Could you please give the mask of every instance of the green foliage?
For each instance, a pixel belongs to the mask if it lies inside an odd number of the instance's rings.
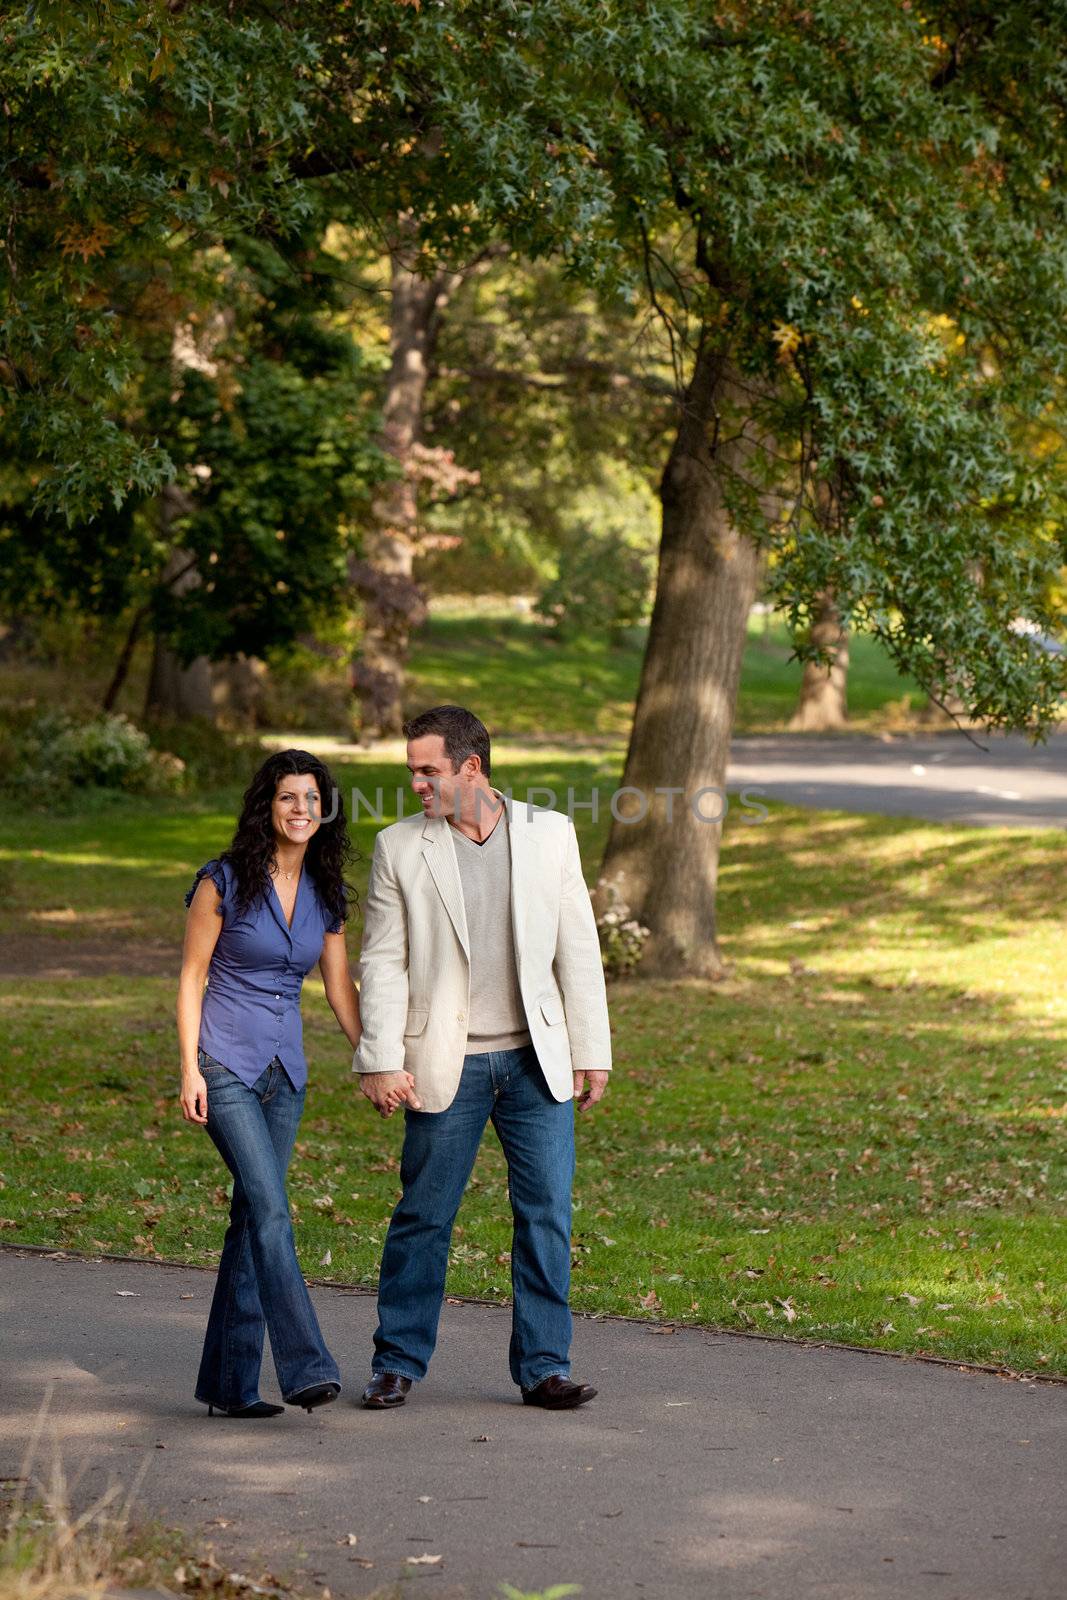
[[[0,486],[0,553],[8,572],[8,601],[38,613],[59,613],[75,602],[92,615],[107,617],[137,608],[186,660],[203,653],[214,659],[282,646],[338,611],[347,594],[347,559],[356,539],[353,524],[383,466],[374,444],[374,381],[351,338],[329,325],[329,297],[309,287],[307,269],[322,264],[316,249],[291,246],[288,256],[263,242],[236,237],[226,250],[204,256],[182,302],[183,319],[158,330],[143,328],[137,391],[142,424],[166,440],[174,478],[161,498],[127,497],[118,510],[104,510],[89,527],[34,509],[27,476],[9,470]]]
[[[384,459],[373,442],[375,382],[351,337],[330,327],[325,308],[285,256],[238,239],[219,274],[216,316],[223,308],[232,328],[212,347],[209,370],[192,364],[175,377],[173,388],[155,401],[176,465],[176,514],[168,529],[173,546],[192,562],[200,581],[190,587],[158,584],[153,601],[155,624],[187,659],[202,653],[216,660],[240,652],[256,654],[283,647],[319,623],[339,614],[348,598],[347,561],[356,543],[355,520],[384,469]],[[322,262],[317,250],[300,251],[306,266]]]
[[[34,809],[52,809],[67,802],[74,791],[89,788],[120,790],[135,794],[162,794],[182,789],[185,779],[185,764],[172,753],[153,749],[148,735],[123,716],[114,715],[79,721],[63,712],[51,712],[36,716],[8,733],[10,762],[5,762],[4,788],[19,795]]]
[[[596,888],[603,895],[605,904],[596,916],[603,966],[608,978],[623,978],[631,975],[638,965],[649,930],[633,917],[616,884],[606,879],[599,879]]]
[[[1058,193],[1065,5],[942,6],[935,19],[887,0],[857,9],[845,0],[723,9],[712,16],[694,0],[647,9],[611,3],[594,11],[568,0],[516,8],[502,2],[477,8],[477,39],[449,16],[453,47],[441,56],[450,134],[481,158],[481,203],[528,252],[560,255],[572,273],[637,303],[650,296],[671,328],[682,381],[697,347],[737,374],[743,397],[721,411],[718,432],[763,440],[744,476],[724,474],[721,488],[736,519],[782,556],[776,578],[798,626],[829,582],[847,621],[870,627],[919,682],[957,692],[978,719],[1042,729],[1067,686],[1065,663],[1035,650],[1009,626],[1021,614],[1052,630],[1049,583],[1061,564],[1063,465],[1059,451],[1027,457],[1017,441],[1059,403],[1067,293],[1067,223]],[[839,512],[829,528],[814,515],[821,486],[833,485]],[[475,75],[474,50],[495,69]]]
[[[1067,305],[1067,223],[1062,204],[1062,74],[1067,5],[951,0],[929,16],[896,0],[820,0],[709,8],[700,1],[491,1],[461,8],[310,0],[295,25],[246,6],[24,6],[10,12],[0,77],[12,138],[0,168],[0,198],[11,221],[0,257],[3,427],[32,471],[30,502],[76,520],[162,486],[176,462],[141,402],[137,326],[153,310],[162,328],[195,257],[240,235],[294,236],[316,214],[380,223],[403,207],[417,215],[425,261],[470,262],[496,233],[533,259],[552,258],[609,304],[657,310],[669,330],[681,389],[698,349],[738,379],[715,433],[758,441],[744,476],[724,474],[721,489],[735,517],[779,556],[774,573],[798,627],[828,584],[847,623],[870,627],[920,683],[954,691],[981,720],[1043,729],[1067,686],[1067,662],[1038,651],[1009,625],[1021,615],[1054,632],[1053,578],[1062,564],[1063,461],[1057,448],[1031,457],[1020,446],[1061,409]],[[818,492],[832,486],[839,510],[831,526],[815,515]]]
[[[554,620],[556,632],[562,637],[581,635],[594,638],[604,635],[614,643],[622,641],[625,631],[647,617],[653,566],[646,552],[634,547],[620,531],[600,536],[581,526],[560,552],[557,577],[542,591],[537,609]]]
[[[462,543],[421,563],[420,572],[438,592],[536,592],[554,572],[559,558],[586,523],[597,535],[623,533],[628,542],[652,554],[658,535],[659,516],[654,491],[672,421],[674,401],[666,340],[636,330],[629,308],[602,303],[585,286],[565,278],[556,262],[527,262],[505,255],[470,271],[451,300],[436,341],[437,372],[429,393],[425,424],[427,438],[452,450],[459,461],[478,467],[479,484],[432,512],[426,521],[437,532]]]
[[[301,86],[315,59],[308,36],[259,16],[209,6],[183,9],[117,0],[103,7],[28,4],[6,9],[0,79],[9,137],[0,167],[0,204],[7,219],[6,249],[0,256],[0,424],[33,470],[33,505],[75,522],[161,489],[174,465],[163,443],[138,424],[131,390],[141,363],[138,330],[144,322],[166,323],[185,249],[257,222],[267,206],[281,229],[299,225],[309,208],[300,185],[284,184],[274,152],[307,125]]]

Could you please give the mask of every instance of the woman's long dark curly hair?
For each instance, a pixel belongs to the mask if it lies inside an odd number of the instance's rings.
[[[350,842],[342,794],[325,763],[308,751],[289,749],[269,756],[255,774],[244,795],[242,808],[232,842],[221,858],[233,865],[237,906],[241,913],[270,893],[276,844],[271,812],[278,782],[283,777],[311,774],[319,789],[322,821],[308,842],[303,863],[331,917],[342,923],[357,902],[356,891],[345,881],[345,870],[358,856]]]

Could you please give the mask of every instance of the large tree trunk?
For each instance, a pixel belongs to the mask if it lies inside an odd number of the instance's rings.
[[[441,270],[429,278],[416,275],[412,244],[414,221],[402,218],[391,246],[391,361],[383,407],[382,448],[397,463],[398,473],[384,485],[375,500],[362,559],[351,563],[351,578],[363,602],[363,633],[359,655],[352,665],[352,686],[359,703],[359,736],[364,740],[397,735],[402,729],[404,688],[410,631],[426,617],[425,595],[412,576],[418,541],[418,479],[417,460],[428,375],[440,317],[461,275]]]
[[[797,708],[789,724],[791,731],[822,732],[839,730],[847,725],[847,677],[849,658],[848,634],[842,627],[833,595],[828,590],[818,594],[810,641],[831,657],[828,664],[815,661],[805,661]]]
[[[750,608],[756,594],[761,562],[757,544],[738,530],[724,502],[722,487],[727,472],[741,473],[760,449],[747,398],[723,351],[703,345],[683,404],[681,420],[661,484],[662,529],[657,588],[623,781],[641,794],[617,799],[616,810],[623,815],[629,799],[635,812],[648,805],[642,821],[614,821],[600,872],[650,932],[640,964],[640,976],[720,976],[722,964],[716,940],[715,897],[727,764]]]

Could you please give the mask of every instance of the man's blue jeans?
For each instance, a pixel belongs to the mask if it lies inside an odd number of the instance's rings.
[[[198,1400],[232,1409],[257,1401],[265,1325],[281,1390],[286,1399],[314,1383],[340,1381],[338,1369],[324,1343],[296,1254],[284,1181],[303,1108],[305,1090],[294,1090],[277,1056],[250,1088],[202,1050],[198,1061],[207,1086],[207,1130],[233,1176],[233,1195],[195,1393]]]
[[[436,1341],[452,1228],[487,1121],[491,1120],[506,1156],[514,1225],[511,1266],[514,1303],[510,1356],[511,1377],[526,1390],[552,1375],[568,1376],[572,1318],[569,1311],[571,1196],[575,1161],[573,1101],[557,1102],[549,1091],[532,1046],[522,1049],[465,1056],[457,1097],[440,1114],[405,1110],[406,1127],[401,1166],[402,1197],[391,1219],[381,1263],[373,1372],[394,1372],[418,1381],[425,1375]]]

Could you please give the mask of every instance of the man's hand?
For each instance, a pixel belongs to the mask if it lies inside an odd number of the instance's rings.
[[[382,1117],[386,1118],[392,1115],[399,1105],[404,1104],[415,1110],[421,1109],[421,1104],[415,1093],[413,1076],[405,1071],[396,1072],[364,1073],[360,1075],[361,1092],[370,1100]]]
[[[577,1110],[582,1112],[599,1101],[604,1095],[610,1075],[609,1071],[576,1071],[573,1076],[574,1086],[574,1097],[577,1101]]]

